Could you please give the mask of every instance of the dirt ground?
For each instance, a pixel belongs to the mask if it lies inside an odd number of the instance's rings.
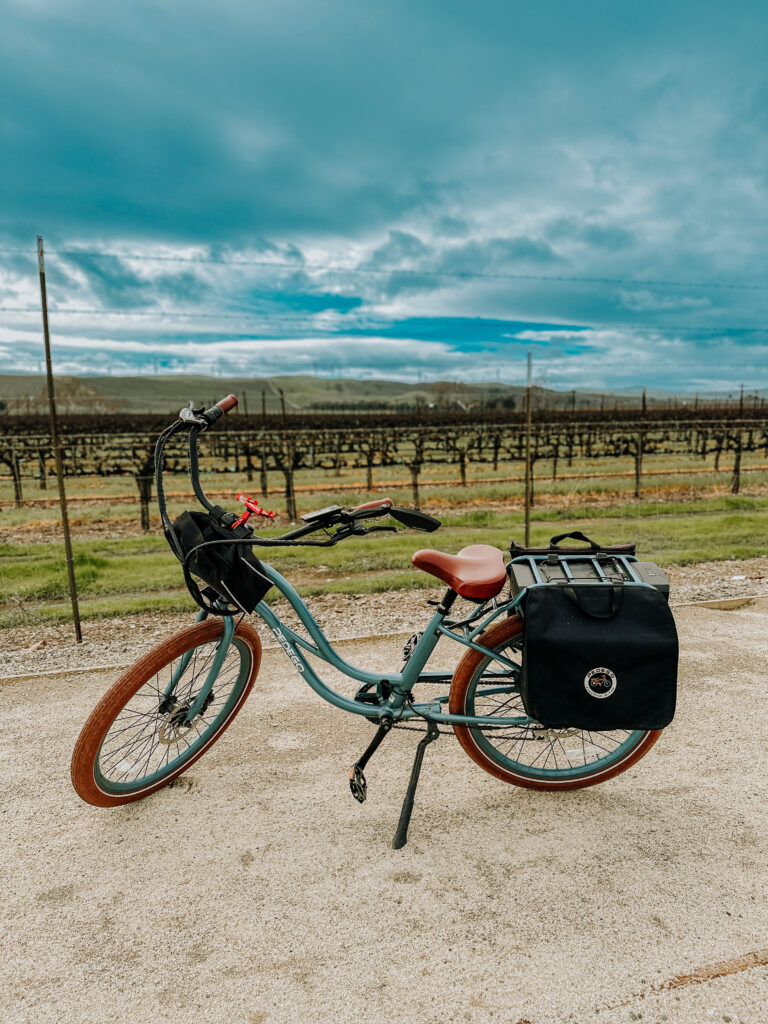
[[[765,880],[767,833],[765,680],[768,673],[767,600],[733,611],[683,607],[676,612],[683,650],[678,718],[636,767],[604,785],[568,794],[544,794],[510,787],[484,774],[449,736],[428,749],[409,842],[402,852],[390,847],[417,735],[393,733],[368,768],[369,798],[361,807],[349,795],[346,770],[371,737],[371,727],[326,705],[306,688],[279,651],[267,651],[254,693],[231,729],[178,783],[139,803],[107,811],[83,805],[70,787],[67,763],[84,718],[118,672],[86,672],[0,684],[2,778],[0,1018],[6,1024],[101,1024],[106,1021],[232,1024],[388,1024],[630,1022],[765,1024],[768,1001],[768,916]],[[399,638],[342,643],[349,661],[384,668],[398,658]]]

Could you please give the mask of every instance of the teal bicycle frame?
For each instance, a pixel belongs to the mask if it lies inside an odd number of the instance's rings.
[[[490,726],[499,728],[528,726],[532,721],[529,717],[472,716],[443,713],[442,708],[449,700],[449,694],[440,695],[423,704],[413,700],[412,688],[419,683],[450,682],[451,672],[424,672],[425,667],[441,637],[446,637],[466,647],[477,651],[506,666],[516,675],[520,665],[485,647],[476,640],[498,616],[515,611],[522,615],[521,604],[528,587],[512,599],[499,602],[495,598],[484,602],[466,619],[455,622],[448,619],[446,601],[453,592],[449,590],[422,634],[401,671],[386,674],[369,672],[351,665],[338,654],[293,586],[273,567],[262,562],[263,572],[288,601],[309,635],[308,639],[283,622],[263,599],[254,610],[265,622],[294,666],[314,692],[326,701],[341,710],[379,721],[387,717],[400,722],[416,718],[446,725]],[[359,682],[388,688],[389,696],[380,704],[370,704],[343,696],[324,683],[307,659],[307,655],[315,656],[346,676]],[[224,634],[205,682],[187,713],[186,721],[191,722],[198,715],[212,688],[235,632],[234,618],[224,617]],[[620,558],[629,576],[625,586],[652,587],[640,579],[631,567],[634,557]],[[524,556],[514,560],[529,563],[537,582],[533,586],[546,586],[537,569],[542,556]],[[169,697],[186,668],[190,654],[185,656],[163,695]],[[483,689],[484,694],[509,692],[510,683]],[[208,612],[200,611],[198,621],[206,619]],[[597,579],[593,585],[601,585],[605,580]]]
[[[557,552],[564,579],[556,581],[543,578],[539,568],[548,555],[524,554],[513,561],[528,563],[530,583],[513,598],[495,597],[479,602],[463,617],[449,617],[458,593],[448,588],[423,632],[408,640],[400,670],[387,673],[368,671],[350,664],[337,652],[295,589],[276,569],[260,561],[248,565],[262,580],[241,602],[225,582],[232,564],[222,570],[193,568],[192,556],[213,545],[331,546],[344,539],[392,526],[366,526],[367,520],[387,515],[407,527],[430,532],[441,524],[431,516],[396,506],[388,499],[346,509],[334,505],[302,516],[303,524],[281,537],[257,537],[250,529],[232,536],[215,530],[216,539],[188,541],[169,519],[163,485],[163,452],[168,440],[182,431],[189,431],[189,471],[194,493],[204,509],[219,525],[240,526],[246,520],[212,504],[201,484],[197,436],[237,404],[236,396],[228,396],[209,410],[189,406],[158,438],[154,454],[157,499],[164,532],[182,567],[188,589],[199,606],[198,623],[212,614],[222,615],[221,632],[204,630],[206,638],[219,637],[209,666],[209,652],[191,682],[197,683],[205,670],[205,681],[194,696],[186,690],[184,703],[174,695],[190,665],[197,670],[196,653],[202,642],[182,655],[160,699],[156,714],[167,717],[178,735],[182,726],[192,727],[211,705],[217,680],[232,647],[239,652],[241,669],[236,686],[252,685],[255,665],[243,661],[246,638],[238,639],[236,617],[250,609],[263,620],[301,677],[320,698],[340,710],[363,717],[379,726],[366,749],[349,770],[351,795],[362,804],[368,789],[363,769],[393,727],[412,720],[427,725],[417,749],[393,845],[397,850],[405,844],[425,748],[442,734],[441,726],[453,726],[472,759],[499,778],[526,785],[551,774],[548,785],[591,785],[611,768],[614,773],[627,767],[657,738],[651,732],[633,731],[614,748],[597,754],[600,771],[591,775],[593,743],[588,756],[582,739],[583,764],[572,764],[566,750],[567,769],[556,762],[548,768],[548,757],[537,767],[541,754],[521,765],[496,748],[491,738],[510,739],[492,730],[518,730],[523,740],[546,740],[552,732],[525,714],[522,700],[500,700],[482,710],[507,711],[508,717],[449,713],[455,671],[429,671],[426,667],[440,639],[448,639],[475,653],[475,667],[460,709],[475,710],[475,697],[518,694],[521,665],[514,648],[524,642],[519,629],[497,630],[494,635],[507,638],[509,650],[503,642],[486,640],[488,627],[503,615],[524,617],[527,590],[560,582],[567,585],[650,587],[632,567],[634,556],[613,556],[622,567],[618,575],[607,576],[598,557],[594,557],[595,579],[575,579],[569,566],[570,556]],[[313,665],[318,660],[360,685],[354,697],[347,697],[324,682]],[[300,624],[296,629],[288,625],[264,599],[264,584],[284,596]],[[414,687],[432,683],[439,696],[417,700]],[[170,763],[176,775],[184,769],[184,750]],[[465,730],[473,732],[477,756],[465,745]],[[202,591],[193,578],[194,572],[208,584]],[[318,530],[324,532],[325,540],[307,539]],[[164,784],[160,768],[151,781]],[[574,558],[593,557],[589,551],[576,552]],[[249,512],[262,511],[246,501]],[[221,724],[217,717],[209,728]]]
[[[508,693],[521,667],[508,658],[483,646],[477,639],[498,616],[515,612],[523,616],[522,601],[529,586],[512,599],[499,601],[495,598],[481,602],[472,614],[460,621],[446,618],[457,594],[449,588],[400,671],[386,674],[368,672],[346,662],[333,647],[295,589],[277,570],[263,562],[259,570],[286,598],[309,635],[309,640],[284,623],[262,598],[253,611],[264,620],[298,672],[321,698],[343,711],[392,724],[416,718],[435,724],[495,727],[499,729],[528,726],[534,721],[523,714],[514,717],[455,715],[441,710],[450,700],[449,692],[424,703],[416,702],[411,688],[420,683],[451,683],[451,672],[429,672],[424,669],[441,637],[446,637],[507,667],[513,681],[482,689],[485,695]],[[183,552],[173,540],[173,528],[167,515],[163,487],[163,451],[166,441],[175,433],[191,424],[189,450],[190,479],[199,502],[210,512],[214,510],[200,483],[197,441],[199,433],[237,403],[233,395],[208,411],[182,410],[178,421],[161,434],[156,446],[155,463],[158,503],[167,537],[179,559],[184,561]],[[202,713],[235,635],[234,618],[230,611],[223,614],[224,632],[205,681],[185,715],[184,724],[191,724]],[[308,654],[321,660],[348,677],[368,686],[377,686],[381,698],[376,704],[346,697],[324,684],[307,659]],[[192,653],[183,656],[163,694],[162,701],[172,701],[174,691],[188,666]],[[533,587],[551,585],[540,576],[538,566],[546,556],[526,555],[513,560],[529,564],[534,580]],[[649,587],[632,568],[633,555],[619,558],[627,577],[624,585]],[[596,560],[598,586],[609,582]],[[566,557],[560,559],[567,581],[573,581]],[[196,620],[204,620],[209,614],[204,605]],[[593,585],[581,579],[579,585]]]

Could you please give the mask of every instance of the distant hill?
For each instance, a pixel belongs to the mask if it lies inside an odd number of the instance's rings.
[[[524,388],[497,383],[464,383],[449,381],[415,383],[387,380],[365,380],[304,376],[285,376],[265,378],[237,378],[183,375],[144,375],[135,377],[97,376],[82,377],[64,376],[55,378],[57,407],[62,414],[89,413],[157,413],[174,412],[191,400],[209,404],[231,392],[235,392],[251,414],[260,413],[263,400],[268,413],[280,413],[282,388],[287,412],[395,409],[399,407],[454,408],[469,412],[474,407],[521,408]],[[47,409],[45,378],[40,375],[0,375],[0,400],[7,413],[44,413]],[[535,407],[564,408],[574,404],[581,408],[638,406],[639,396],[562,391],[535,387],[534,394]]]

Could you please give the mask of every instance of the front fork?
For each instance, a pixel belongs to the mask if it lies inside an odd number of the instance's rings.
[[[234,616],[223,616],[224,634],[218,645],[214,659],[205,681],[188,711],[183,721],[182,725],[190,725],[201,712],[206,702],[225,659],[235,632]],[[161,706],[173,696],[175,689],[187,668],[194,653],[193,649],[184,653],[177,668],[174,672],[161,698]],[[202,608],[196,618],[196,622],[200,622],[208,618],[208,612]]]

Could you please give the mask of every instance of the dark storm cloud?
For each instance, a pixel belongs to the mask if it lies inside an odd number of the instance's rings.
[[[601,174],[607,149],[664,149],[653,178],[663,180],[687,138],[653,137],[685,114],[696,123],[716,90],[706,86],[738,45],[740,70],[724,105],[745,107],[757,124],[765,115],[764,83],[745,73],[766,35],[760,4],[742,4],[727,11],[714,4],[549,4],[537,8],[510,2],[353,4],[347,0],[289,0],[279,5],[187,2],[182,18],[175,3],[106,4],[76,2],[11,4],[4,17],[2,73],[6,100],[2,132],[16,159],[3,163],[4,221],[9,229],[24,230],[31,219],[53,231],[218,239],[325,232],[359,233],[459,197],[471,207],[518,193],[551,197],[553,181],[588,192],[583,183],[567,181],[577,168],[570,148],[587,142],[597,193],[626,172],[621,151],[614,171]],[[718,173],[724,154],[711,154],[707,174]],[[639,159],[635,179],[654,173]]]
[[[500,324],[496,368],[526,323],[541,356],[567,357],[554,373],[619,373],[621,359],[648,384],[654,363],[637,363],[638,345],[654,351],[668,378],[674,352],[680,381],[766,371],[760,346],[724,329],[763,325],[766,292],[717,289],[716,284],[763,283],[768,181],[768,80],[764,61],[768,32],[763,5],[753,2],[561,2],[393,0],[385,6],[342,0],[286,0],[282,4],[202,3],[138,2],[126,5],[97,4],[94,0],[8,0],[0,40],[0,231],[4,247],[31,246],[40,230],[53,250],[79,246],[89,253],[48,261],[52,305],[103,309],[103,321],[58,317],[59,336],[71,338],[70,361],[88,368],[94,334],[119,363],[123,328],[108,310],[253,314],[261,318],[255,339],[313,337],[327,358],[350,339],[376,339],[358,351],[381,368],[383,339],[398,340],[406,323],[438,375],[473,338],[478,324]],[[0,302],[21,307],[37,302],[34,260],[0,253]],[[16,317],[0,335],[3,360],[19,361],[29,328]],[[188,321],[189,332],[215,347],[231,325],[239,346],[248,326]],[[168,325],[135,319],[130,326],[137,360]],[[91,253],[131,250],[225,263],[153,263]],[[540,325],[593,327],[594,350],[566,333],[547,332]],[[579,285],[562,276],[617,280]],[[294,350],[285,349],[283,370],[296,367]],[[707,287],[673,288],[663,281],[697,282]],[[599,350],[601,370],[588,362]],[[226,263],[249,258],[250,268]]]

